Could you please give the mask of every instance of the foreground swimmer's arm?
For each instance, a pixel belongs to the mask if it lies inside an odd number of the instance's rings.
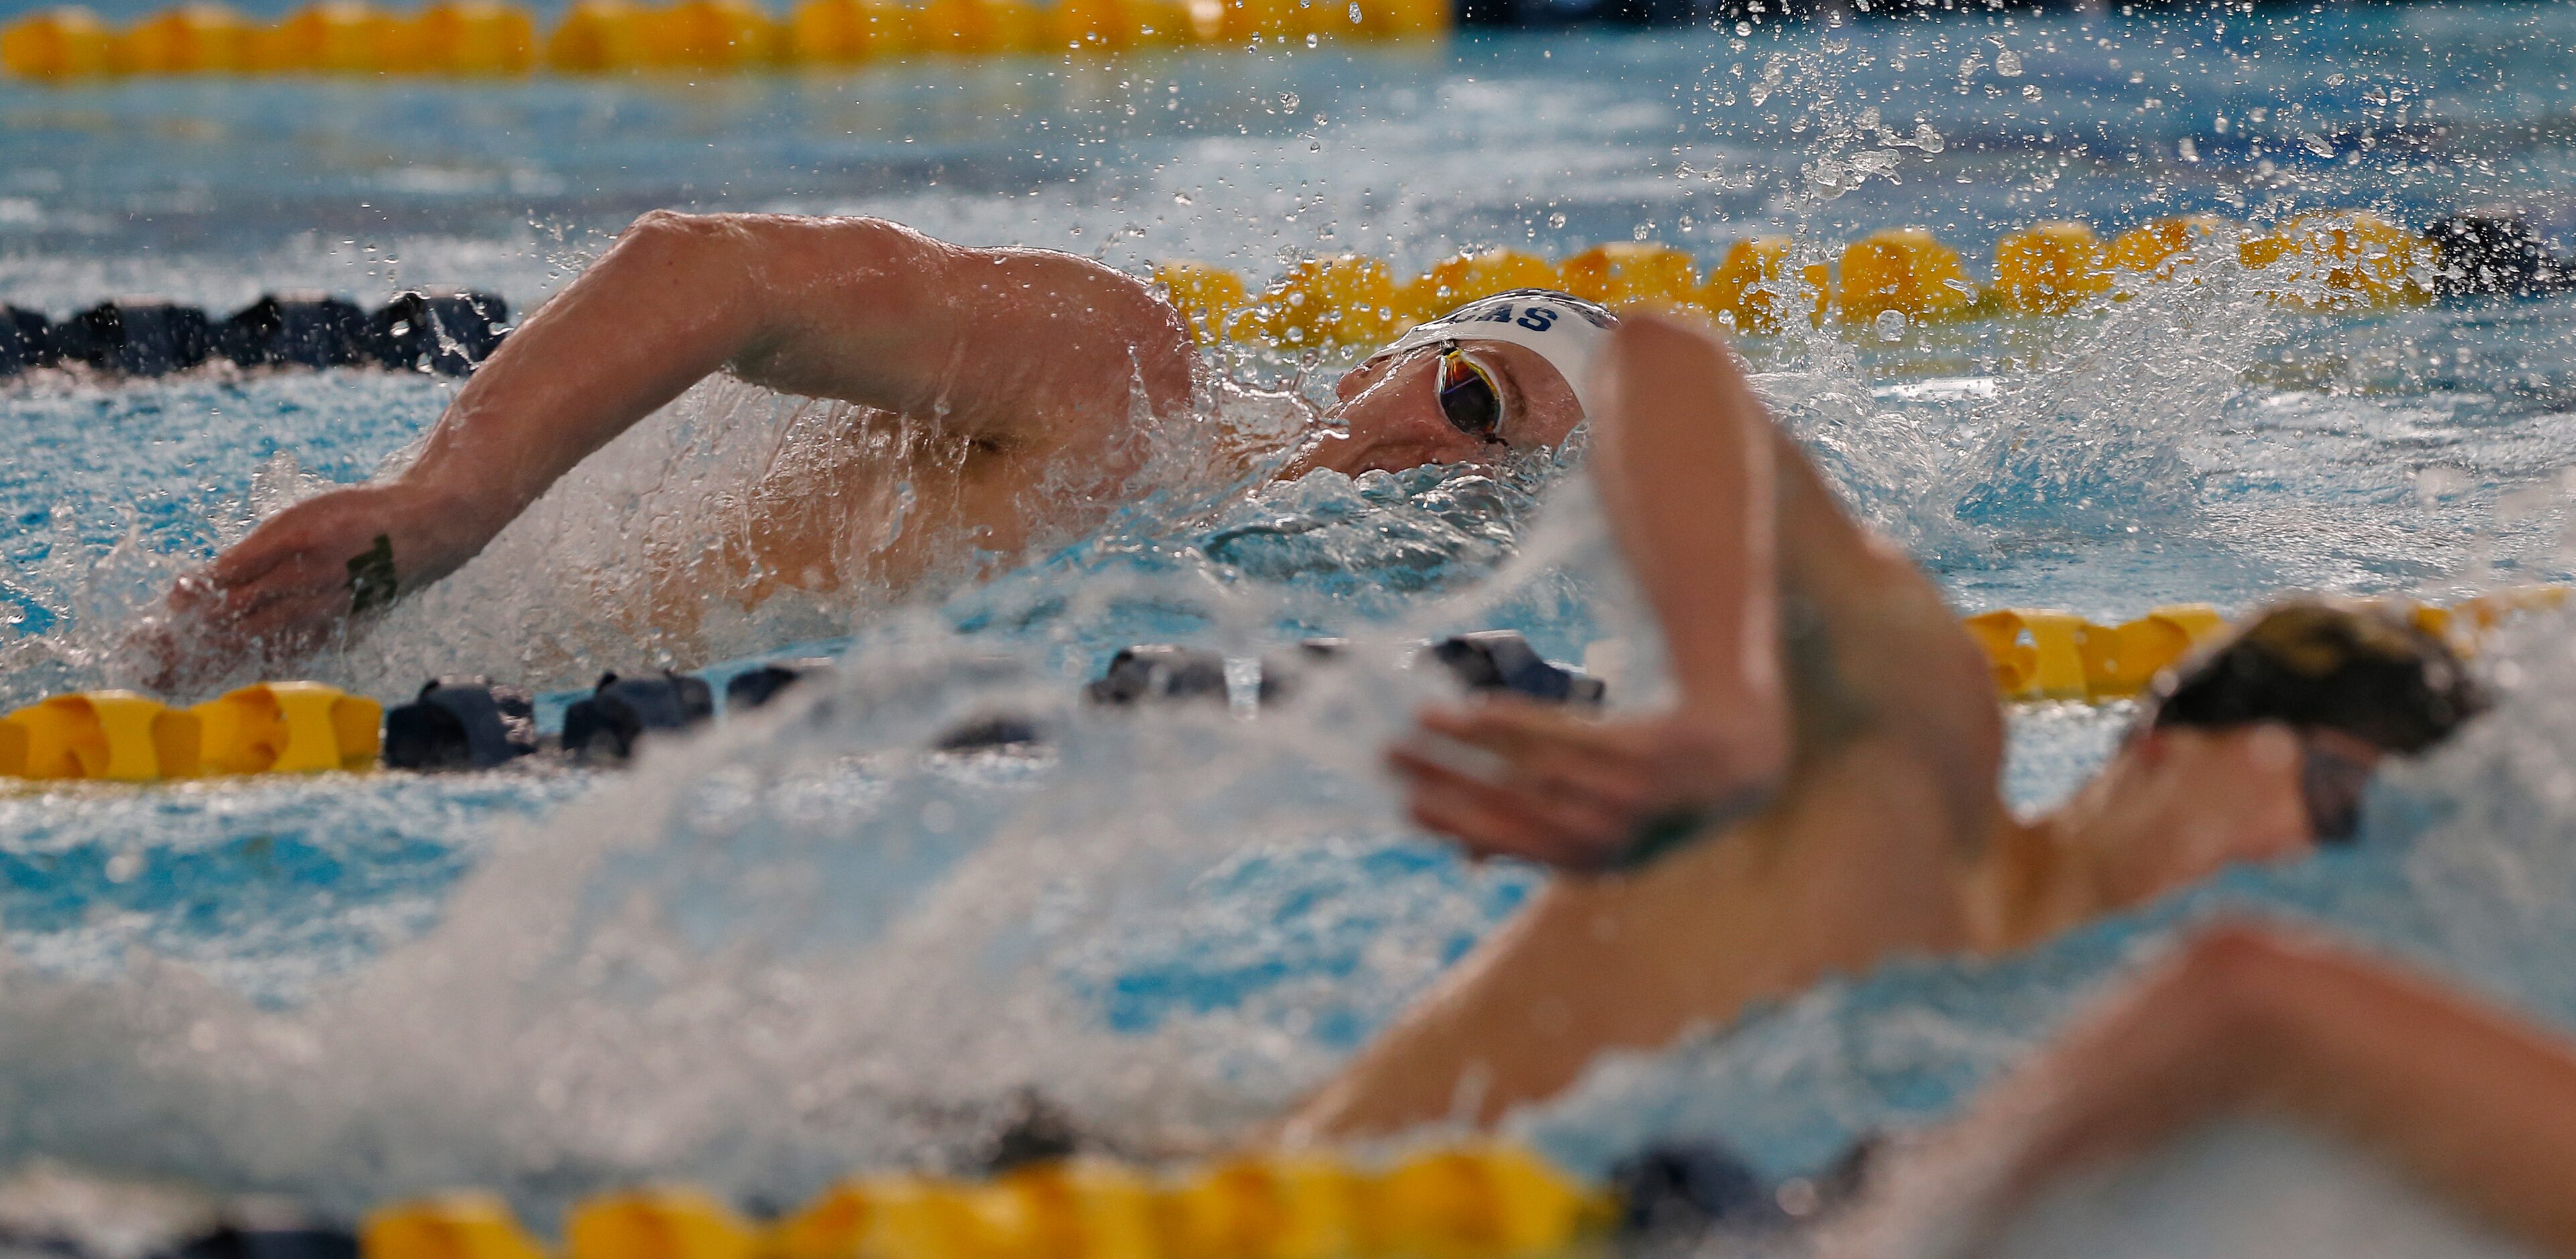
[[[1827,1254],[1921,1253],[1920,1239],[1934,1227],[1972,1245],[2055,1177],[2136,1151],[2223,1112],[2254,1110],[2286,1115],[2379,1156],[2457,1205],[2555,1254],[2576,1251],[2576,1069],[2576,1051],[2556,1036],[2429,980],[2372,960],[2255,928],[2222,928],[2199,937],[2183,954],[1995,1088],[1964,1120],[1930,1138],[1893,1166]]]
[[[1673,711],[1649,718],[1599,722],[1508,699],[1423,714],[1426,730],[1499,756],[1507,768],[1496,777],[1460,772],[1434,749],[1396,748],[1390,760],[1407,782],[1413,819],[1483,855],[1514,855],[1582,870],[1642,859],[1646,849],[1759,806],[1775,790],[1789,763],[1790,743],[1780,652],[1777,432],[1725,347],[1705,332],[1647,314],[1634,314],[1613,335],[1602,364],[1608,401],[1597,423],[1593,468],[1612,529],[1665,629],[1680,697]]]
[[[1185,325],[1144,283],[1096,263],[1052,251],[954,247],[880,220],[757,215],[689,216],[658,212],[641,217],[593,267],[519,327],[441,417],[414,463],[392,479],[319,496],[280,513],[172,592],[171,606],[214,634],[218,654],[255,646],[276,657],[310,649],[360,602],[427,585],[462,565],[572,466],[705,376],[721,370],[789,392],[839,399],[932,420],[992,451],[1039,454],[1106,434],[1144,407],[1157,415],[1187,406],[1193,357]]]
[[[1983,662],[1961,679],[1932,668],[1958,630],[1928,586],[1853,527],[1737,380],[1721,345],[1681,325],[1639,317],[1624,321],[1609,356],[1621,399],[1603,414],[1602,491],[1668,631],[1689,695],[1671,716],[1592,724],[1501,705],[1432,721],[1505,761],[1520,782],[1501,788],[1408,749],[1395,754],[1420,819],[1489,852],[1515,852],[1585,867],[1634,853],[1633,827],[1677,805],[1712,812],[1771,797],[1753,817],[1706,823],[1726,838],[1678,847],[1662,859],[1608,878],[1558,878],[1457,966],[1282,1127],[1289,1141],[1322,1141],[1381,1135],[1444,1119],[1480,1124],[1567,1087],[1602,1049],[1650,1050],[1695,1025],[1725,1025],[1752,1002],[1792,993],[1826,973],[1863,967],[1895,950],[1946,950],[1961,940],[1948,880],[1959,827],[1945,792],[1992,789],[1992,771],[1965,785],[1946,784],[1948,762],[1920,751],[1930,738],[1840,732],[1794,743],[1783,688],[1831,669],[1784,676],[1776,602],[1784,589],[1808,598],[1857,584],[1921,605],[1899,641],[1886,641],[1888,598],[1860,605],[1881,619],[1850,628],[1913,660],[1912,675],[1941,684],[1904,692],[1906,721],[1943,732],[1962,724],[1942,714],[1993,710]]]

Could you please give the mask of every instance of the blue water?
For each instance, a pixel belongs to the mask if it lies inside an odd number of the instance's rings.
[[[1549,461],[1487,475],[1431,472],[1159,501],[992,581],[901,604],[790,609],[713,632],[713,662],[823,645],[848,660],[834,704],[736,723],[621,775],[536,771],[0,794],[0,1156],[37,1152],[299,1194],[341,1210],[431,1184],[493,1183],[540,1212],[585,1186],[692,1176],[741,1195],[788,1200],[847,1167],[935,1160],[973,1142],[983,1110],[1035,1083],[1097,1129],[1139,1143],[1222,1135],[1306,1090],[1528,894],[1530,872],[1469,868],[1400,826],[1373,751],[1436,682],[1396,667],[1405,640],[1503,624],[1648,696],[1654,657],[1574,471]],[[105,294],[148,291],[227,308],[272,287],[331,287],[373,301],[400,283],[469,282],[533,304],[647,207],[881,213],[958,240],[1055,245],[1125,265],[1196,256],[1264,276],[1299,255],[1357,248],[1414,268],[1461,247],[1658,238],[1712,257],[1737,235],[1786,230],[1823,255],[1862,230],[1922,222],[1980,263],[2002,230],[2069,215],[2109,228],[2204,209],[2244,222],[2357,206],[2419,224],[2447,210],[2512,206],[2566,245],[2576,221],[2563,5],[1840,20],[1661,33],[1477,37],[1434,52],[1372,49],[891,67],[849,77],[448,85],[291,82],[0,86],[0,295],[62,315]],[[2562,577],[2576,301],[2491,303],[2349,318],[2292,315],[2220,275],[2085,319],[1747,344],[1782,415],[1865,518],[1915,550],[1964,608],[2035,604],[2118,618],[2173,599],[2243,606],[2282,588],[2439,596]],[[2219,884],[1991,968],[1911,960],[1792,1001],[1721,1040],[1615,1066],[1519,1128],[1587,1171],[1654,1131],[1717,1133],[1775,1172],[1814,1167],[1858,1131],[1936,1117],[2120,963],[2215,902],[2306,914],[2454,970],[2555,1020],[2576,1021],[2566,973],[2569,731],[2544,696],[2567,681],[2566,631],[2543,625],[2504,658],[2516,703],[2440,761],[2386,787],[2360,849]],[[183,568],[316,483],[361,480],[424,430],[454,387],[424,376],[218,372],[114,384],[43,373],[6,386],[0,514],[0,701],[124,677],[119,630]],[[696,390],[571,478],[492,551],[312,673],[393,700],[433,673],[484,672],[562,691],[609,667],[696,662],[617,619],[644,545],[683,537],[798,411],[740,385]],[[1315,631],[1355,635],[1362,659],[1292,712],[1108,718],[1073,707],[1071,689],[1123,643],[1188,638],[1245,661]],[[2100,759],[2127,714],[2051,707],[2016,715],[2008,792],[2025,807],[2054,800]],[[909,753],[949,720],[996,706],[1041,714],[1058,732],[1044,754],[955,759]]]

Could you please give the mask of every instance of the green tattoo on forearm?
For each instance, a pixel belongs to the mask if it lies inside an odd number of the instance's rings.
[[[348,560],[349,586],[352,596],[352,615],[364,613],[392,604],[396,596],[397,584],[389,535],[379,533],[370,549]]]

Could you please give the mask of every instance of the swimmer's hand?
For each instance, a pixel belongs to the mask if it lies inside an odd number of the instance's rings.
[[[1389,764],[1407,788],[1409,814],[1416,824],[1456,838],[1474,856],[1514,856],[1569,870],[1595,872],[1632,868],[1759,811],[1771,800],[1786,769],[1786,750],[1777,739],[1749,738],[1722,722],[1683,712],[1607,721],[1502,695],[1459,709],[1429,709],[1421,715],[1422,738],[1390,749]]]
[[[146,684],[165,693],[193,689],[252,664],[280,664],[306,655],[328,643],[355,612],[372,610],[458,566],[458,543],[471,536],[457,512],[442,510],[436,497],[398,481],[334,490],[282,510],[204,568],[180,578],[166,599],[166,613],[139,629],[131,646],[143,657]]]

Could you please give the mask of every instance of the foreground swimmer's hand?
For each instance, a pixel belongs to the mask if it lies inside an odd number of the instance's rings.
[[[461,561],[456,513],[441,511],[435,496],[401,480],[335,490],[296,504],[265,521],[209,565],[178,580],[166,601],[167,615],[139,631],[132,647],[143,655],[147,685],[165,692],[190,689],[248,662],[269,663],[291,659],[324,645],[352,614],[382,607],[399,592],[442,575]]]
[[[1476,857],[1513,856],[1576,871],[1607,871],[1641,864],[1680,842],[1719,829],[1764,807],[1777,787],[1777,751],[1747,746],[1724,726],[1683,713],[1604,722],[1505,695],[1460,710],[1428,709],[1420,719],[1427,738],[1389,750],[1389,764],[1407,785],[1409,815],[1420,826],[1455,838]]]

